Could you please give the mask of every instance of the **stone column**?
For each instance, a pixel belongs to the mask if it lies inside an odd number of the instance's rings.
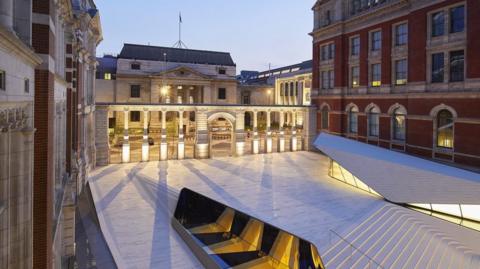
[[[110,154],[109,149],[108,123],[108,108],[104,107],[97,106],[95,110],[95,144],[97,152],[96,153],[96,164],[99,166],[105,166],[109,164],[109,158]]]
[[[209,157],[209,152],[208,129],[208,122],[207,111],[205,110],[197,110],[195,114],[196,118],[196,122],[197,128],[196,126],[197,134],[197,139],[195,147],[195,157],[199,159],[204,159]]]
[[[253,133],[252,146],[252,150],[253,154],[259,154],[260,140],[258,133],[258,120],[257,116],[258,112],[256,111],[257,110],[253,111]]]
[[[266,153],[272,153],[272,141],[271,122],[271,111],[269,110],[267,111],[266,132],[265,145]]]
[[[299,86],[297,97],[297,105],[298,105],[302,106],[304,101],[303,99],[304,97],[304,93],[305,81],[302,81],[302,82],[298,84],[302,86],[300,88]]]
[[[1,0],[0,3],[0,24],[8,30],[13,31],[13,20],[14,4],[14,0]]]
[[[144,109],[143,114],[144,115],[143,120],[143,133],[142,152],[142,162],[146,162],[149,161],[149,151],[148,132],[148,117],[149,113],[148,109]]]
[[[285,114],[284,111],[280,111],[279,126],[278,145],[278,152],[284,152],[285,150],[285,135],[283,126],[284,124],[284,118]]]
[[[317,134],[317,121],[316,117],[317,117],[316,109],[313,107],[309,107],[303,112],[304,114],[303,120],[304,144],[305,150],[310,151],[315,150],[315,147],[313,145],[315,138]]]
[[[292,123],[291,133],[290,144],[290,150],[294,152],[295,151],[297,151],[297,138],[296,121],[296,111],[294,110],[291,115]]]
[[[161,133],[160,152],[160,160],[162,161],[167,160],[168,156],[168,148],[167,139],[166,122],[166,118],[167,112],[168,111],[164,110],[160,112],[162,113],[161,123]]]
[[[181,160],[185,158],[185,143],[184,138],[183,121],[183,117],[184,111],[182,110],[180,110],[178,114],[179,116],[179,133],[177,149],[178,153],[178,159]]]
[[[244,122],[245,116],[245,111],[236,111],[236,125],[235,129],[236,143],[236,156],[243,156],[245,152],[245,126]]]
[[[129,126],[129,110],[127,109],[125,109],[124,114],[124,139],[122,147],[122,161],[123,163],[127,163],[130,162],[130,153],[129,134],[129,130],[128,132]]]

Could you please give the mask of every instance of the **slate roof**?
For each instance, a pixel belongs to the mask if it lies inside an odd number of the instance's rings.
[[[202,50],[184,49],[165,47],[152,46],[132,44],[125,44],[118,58],[143,60],[158,61],[164,61],[164,53],[166,53],[168,62],[170,62],[216,65],[227,66],[233,66],[237,65],[234,63],[230,53],[224,52],[206,51]]]
[[[107,55],[103,56],[105,57],[97,57],[97,61],[99,62],[97,69],[98,72],[107,72],[115,74],[117,69],[117,58],[113,56]]]

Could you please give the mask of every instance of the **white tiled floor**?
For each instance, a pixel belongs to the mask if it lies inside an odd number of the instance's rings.
[[[383,200],[327,177],[328,161],[323,155],[307,152],[297,152],[265,155],[251,155],[238,158],[224,158],[209,160],[192,160],[113,165],[94,171],[90,178],[91,187],[102,229],[120,268],[195,268],[202,267],[170,226],[170,217],[173,212],[178,194],[182,187],[187,187],[288,231],[312,242],[317,246],[320,252],[330,247],[331,228],[339,233],[349,230],[382,206],[386,204]]]

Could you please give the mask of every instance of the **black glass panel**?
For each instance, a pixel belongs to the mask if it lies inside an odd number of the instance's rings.
[[[200,260],[205,259],[205,264],[214,264],[221,268],[226,268],[238,266],[253,261],[263,268],[273,268],[272,265],[280,262],[273,257],[283,256],[286,268],[293,261],[298,259],[298,264],[294,264],[294,268],[310,268],[315,269],[324,268],[315,246],[307,241],[237,210],[236,210],[188,189],[182,189],[174,216],[177,222],[172,222],[179,233],[183,234],[185,242],[190,242],[190,246]],[[205,225],[209,226],[218,222],[228,223],[228,227],[224,227],[226,231],[218,232],[195,233],[193,228]],[[294,253],[292,245],[285,242],[285,236],[293,236],[293,240],[298,240],[299,244],[298,252]],[[255,246],[256,237],[261,244]],[[221,215],[225,212],[229,212],[229,215]],[[209,251],[205,251],[205,247],[209,247]],[[287,258],[284,253],[290,253]],[[231,252],[224,251],[231,248]]]

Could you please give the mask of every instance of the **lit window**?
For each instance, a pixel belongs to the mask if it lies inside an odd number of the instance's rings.
[[[372,107],[368,112],[368,130],[369,136],[376,137],[380,136],[379,135],[379,114],[380,112],[378,108],[376,107]]]
[[[432,73],[431,82],[434,83],[440,83],[444,81],[444,53],[434,53],[436,54],[432,54]]]
[[[452,8],[450,11],[450,33],[464,32],[465,22],[465,13],[464,6],[457,6],[459,7]]]
[[[401,60],[399,60],[395,62],[395,84],[398,85],[405,85],[407,82],[407,60],[405,59]]]
[[[112,73],[105,73],[104,75],[104,79],[107,80],[111,80],[112,79],[111,74]]]
[[[408,38],[408,28],[406,23],[398,25],[395,28],[395,43],[397,46],[401,46],[407,44]]]
[[[438,113],[437,118],[437,145],[438,147],[449,148],[453,148],[454,133],[454,123],[453,116],[451,112],[447,110],[442,110]]]
[[[461,51],[456,51],[450,52],[450,81],[452,82],[456,82],[463,81],[464,79],[464,52],[463,50]]]
[[[5,84],[6,76],[5,71],[1,70],[0,71],[0,90],[6,90],[6,85],[5,87],[6,82]]]
[[[374,31],[376,32],[372,32],[371,37],[371,50],[373,51],[377,51],[381,49],[381,40],[382,38],[381,31]]]
[[[141,94],[140,92],[141,89],[140,85],[131,85],[130,88],[130,97],[133,98],[140,98]]]
[[[221,100],[226,100],[226,88],[219,88],[218,91],[218,99]]]
[[[353,134],[356,134],[358,130],[358,108],[356,107],[352,107],[348,112],[348,120],[349,132]]]
[[[406,113],[400,108],[396,108],[393,114],[392,122],[393,120],[393,139],[396,140],[403,141],[405,140],[406,122]]]
[[[130,114],[130,121],[133,122],[140,122],[140,111],[131,111]]]
[[[432,26],[432,32],[431,30],[432,37],[442,36],[444,34],[445,30],[445,25],[444,12],[442,11],[440,12],[434,13],[432,16],[431,22]]]
[[[355,88],[359,86],[359,67],[357,66],[351,68],[351,84],[352,88]]]
[[[358,56],[360,52],[360,37],[355,37],[351,39],[351,55],[354,56]]]
[[[377,87],[381,86],[381,64],[373,64],[371,68],[371,73],[372,71],[371,78],[371,86],[373,87]]]
[[[24,81],[24,91],[25,93],[29,93],[30,91],[30,82],[28,78],[27,77]]]
[[[329,127],[329,111],[327,106],[325,106],[322,108],[321,115],[321,128],[324,129],[328,129]]]

